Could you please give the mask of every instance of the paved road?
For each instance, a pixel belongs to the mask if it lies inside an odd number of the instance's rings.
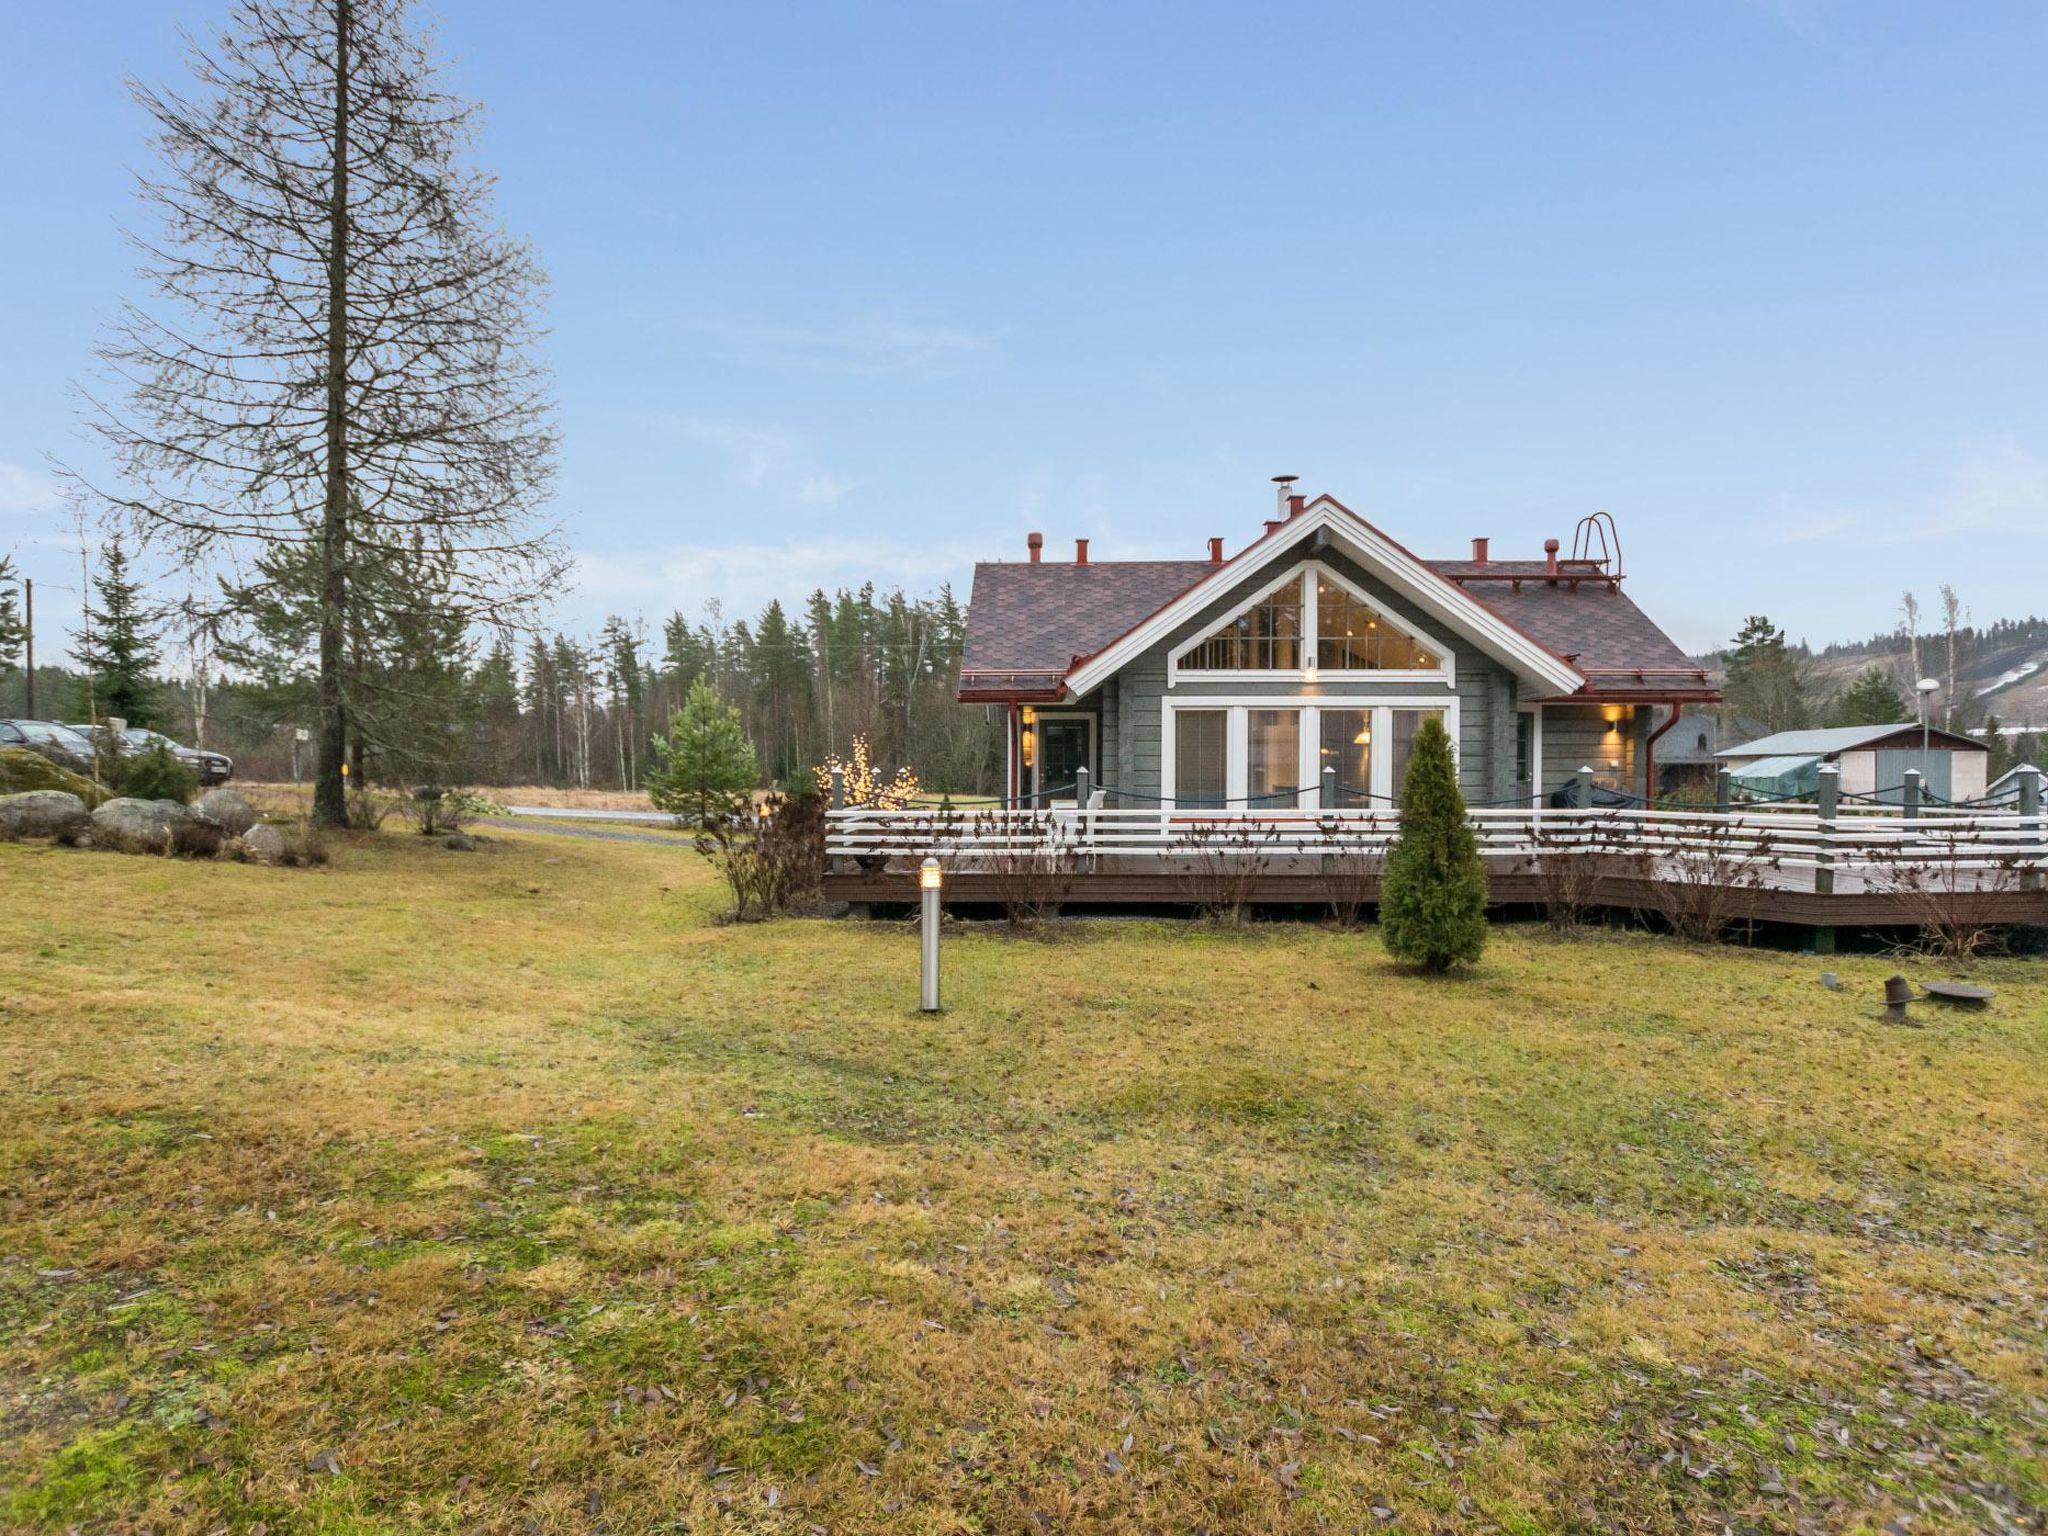
[[[586,821],[609,821],[673,825],[673,819],[669,814],[656,810],[590,809],[510,805],[505,808],[509,814],[518,817]]]

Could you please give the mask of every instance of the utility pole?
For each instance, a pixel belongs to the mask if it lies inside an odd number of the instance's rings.
[[[26,644],[25,697],[25,717],[31,719],[37,718],[35,699],[35,648],[33,585],[32,579],[24,577]]]

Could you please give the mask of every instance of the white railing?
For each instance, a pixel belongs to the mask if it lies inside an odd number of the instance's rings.
[[[1573,852],[1612,852],[1668,860],[1730,860],[1793,870],[1867,875],[1915,867],[2019,871],[2036,879],[2048,866],[2048,814],[1924,806],[1912,817],[1891,806],[1842,805],[1830,819],[1809,803],[1713,809],[1475,807],[1468,814],[1482,853],[1491,860],[1539,858]],[[1206,810],[1120,807],[982,808],[967,806],[883,810],[849,807],[828,812],[828,855],[864,865],[934,856],[959,873],[1027,860],[1172,860],[1242,853],[1271,860],[1381,855],[1398,832],[1399,812],[1391,808],[1315,810]]]

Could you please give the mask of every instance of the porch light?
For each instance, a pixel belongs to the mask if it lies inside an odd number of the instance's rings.
[[[931,1013],[940,1012],[939,963],[939,933],[941,918],[942,869],[938,859],[928,856],[919,865],[919,884],[921,895],[920,949],[921,960],[920,1012]]]
[[[1371,741],[1370,725],[1362,727],[1353,740],[1353,744],[1363,746],[1369,746]]]

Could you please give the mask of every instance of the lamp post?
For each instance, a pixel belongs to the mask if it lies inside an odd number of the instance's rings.
[[[1922,736],[1922,756],[1920,766],[1924,775],[1928,770],[1930,765],[1930,734],[1928,708],[1930,698],[1941,686],[1938,680],[1931,678],[1921,678],[1915,685]]]
[[[921,892],[921,976],[920,1011],[930,1013],[940,1012],[939,959],[940,906],[943,877],[941,865],[934,856],[922,860],[919,871],[919,884]]]

